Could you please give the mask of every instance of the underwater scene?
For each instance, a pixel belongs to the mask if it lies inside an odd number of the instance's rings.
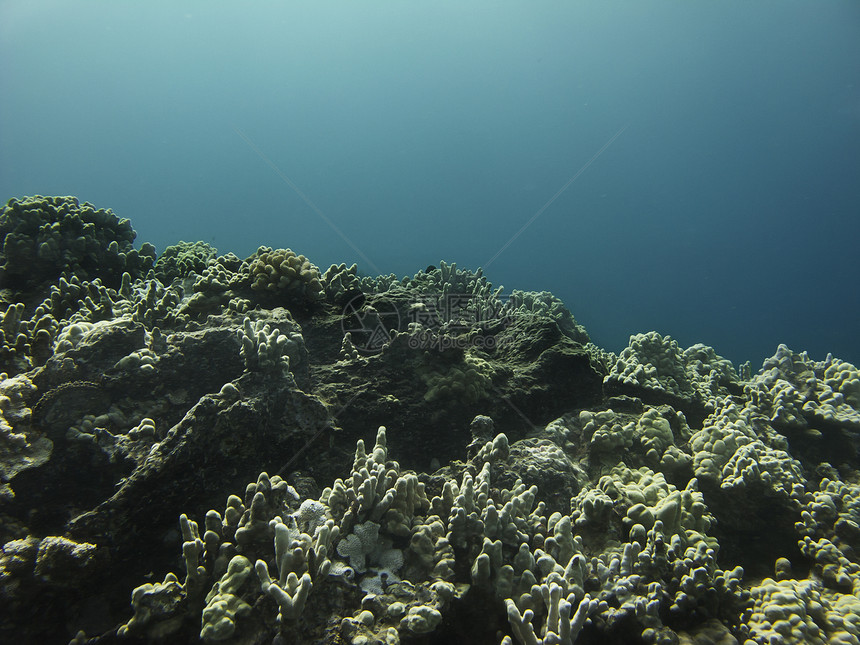
[[[860,4],[764,0],[755,3],[603,2],[166,2],[0,0],[0,312],[0,644],[427,645],[755,645],[860,643]]]

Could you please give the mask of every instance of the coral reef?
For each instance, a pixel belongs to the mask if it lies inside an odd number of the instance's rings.
[[[2,264],[3,287],[17,290],[32,289],[45,283],[54,281],[64,274],[75,275],[84,281],[99,277],[107,285],[117,287],[121,275],[126,271],[134,277],[141,277],[152,267],[155,260],[155,248],[150,244],[144,244],[139,251],[131,246],[136,236],[128,219],[120,219],[109,210],[99,209],[88,203],[80,204],[75,197],[49,197],[36,196],[19,199],[10,199],[0,213],[0,260]]]
[[[562,302],[548,293],[517,292],[507,297],[481,273],[443,262],[409,277],[362,277],[356,266],[332,265],[323,275],[304,255],[263,247],[245,261],[200,243],[171,246],[157,259],[148,244],[135,251],[130,223],[71,197],[12,199],[0,215],[0,294],[0,603],[0,641],[23,643],[415,643],[738,643],[860,643],[860,370],[830,355],[818,362],[781,344],[759,371],[733,365],[704,344],[685,348],[657,331],[634,335],[619,356],[596,347]]]

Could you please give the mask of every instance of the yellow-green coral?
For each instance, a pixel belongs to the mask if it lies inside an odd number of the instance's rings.
[[[320,270],[303,255],[296,255],[291,249],[281,249],[273,250],[269,247],[260,247],[255,255],[249,258],[252,289],[259,291],[280,292],[301,297],[309,301],[318,301],[323,295]]]
[[[11,480],[20,472],[26,469],[40,466],[49,459],[53,448],[53,442],[46,437],[40,435],[30,424],[31,410],[25,403],[25,397],[31,397],[37,389],[24,374],[9,379],[4,374],[0,374],[0,480],[7,482]]]
[[[669,421],[662,416],[657,409],[652,408],[643,412],[636,425],[636,432],[643,447],[646,451],[646,458],[656,463],[662,455],[663,451],[671,445],[674,445],[674,436]]]
[[[775,355],[765,360],[762,371],[747,384],[745,392],[757,411],[767,416],[775,427],[786,428],[811,428],[825,430],[840,426],[855,431],[860,430],[860,371],[854,365],[829,356],[822,362],[812,361],[805,352],[799,353],[794,352],[784,345],[780,345]]]
[[[206,605],[202,613],[202,628],[199,636],[206,642],[215,642],[225,640],[233,636],[236,629],[237,618],[244,616],[251,612],[251,606],[242,599],[237,593],[251,573],[252,569],[251,561],[241,555],[236,555],[230,561],[227,571],[220,580],[215,583],[206,597]]]
[[[860,371],[854,365],[838,359],[833,359],[824,371],[824,383],[834,391],[840,393],[844,398],[844,402],[856,409],[860,409]]]
[[[0,312],[0,372],[15,374],[44,364],[51,354],[51,347],[59,325],[54,317],[40,310],[36,312],[28,319],[23,316],[25,305],[19,302],[8,306],[5,313]]]
[[[748,637],[747,643],[823,644],[829,642],[826,633],[820,625],[828,625],[829,604],[823,596],[820,587],[810,580],[785,580],[777,581],[768,577],[751,590],[755,605],[744,618],[743,629]]]
[[[174,245],[168,246],[155,262],[154,269],[157,277],[166,284],[170,284],[176,277],[186,277],[192,273],[201,274],[208,264],[216,258],[217,249],[202,241],[192,243],[181,241]]]
[[[627,525],[641,524],[647,529],[654,525],[656,520],[662,521],[667,535],[679,535],[693,543],[703,539],[711,546],[716,546],[715,539],[703,536],[710,528],[712,517],[705,505],[703,495],[698,490],[698,481],[692,478],[684,490],[680,490],[666,481],[662,473],[656,473],[644,466],[638,469],[631,469],[619,463],[608,475],[601,477],[598,486],[611,499],[624,502],[628,506],[624,520]]]
[[[353,264],[348,268],[344,262],[338,265],[331,265],[322,276],[321,280],[327,297],[331,302],[343,302],[361,293],[360,282],[357,273],[357,265]]]

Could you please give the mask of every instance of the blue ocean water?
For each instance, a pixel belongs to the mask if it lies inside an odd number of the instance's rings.
[[[0,4],[0,199],[33,194],[72,194],[131,219],[142,240],[163,248],[180,240],[203,240],[244,257],[261,245],[293,248],[324,269],[331,263],[356,262],[363,273],[411,274],[442,259],[473,269],[482,265],[495,286],[550,291],[562,298],[598,345],[618,352],[632,333],[653,329],[673,336],[684,346],[703,341],[736,363],[751,359],[755,367],[782,342],[821,359],[828,352],[860,364],[860,5],[852,0],[817,3],[765,0],[753,3],[609,2],[208,2],[156,1],[140,3],[3,0]]]

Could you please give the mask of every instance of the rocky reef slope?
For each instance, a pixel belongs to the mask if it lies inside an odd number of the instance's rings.
[[[860,481],[857,474],[860,425],[860,371],[831,355],[819,361],[780,345],[759,371],[733,365],[704,344],[686,348],[655,332],[634,335],[619,356],[599,349],[552,294],[495,290],[484,275],[444,263],[409,277],[360,277],[355,266],[320,269],[289,249],[262,248],[245,260],[199,243],[178,243],[158,255],[150,244],[136,249],[130,222],[66,196],[9,200],[0,218],[0,641],[24,643],[523,643],[860,643]]]

